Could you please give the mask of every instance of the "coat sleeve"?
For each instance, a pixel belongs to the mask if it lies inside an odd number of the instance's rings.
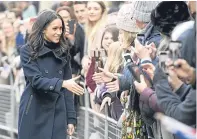
[[[196,124],[196,90],[195,90],[191,88],[189,91],[189,92],[185,98],[185,100],[181,101],[180,97],[173,93],[172,92],[167,80],[162,79],[164,80],[160,80],[156,86],[156,90],[159,106],[164,110],[165,114],[186,124],[192,126]]]
[[[161,112],[161,111],[157,103],[157,97],[155,93],[156,92],[151,89],[151,88],[148,88],[144,89],[144,90],[140,95],[140,101],[141,101],[154,111],[157,112]]]
[[[128,69],[127,66],[126,66],[123,71],[123,76],[120,76],[118,77],[119,81],[119,86],[120,90],[118,91],[122,91],[120,92],[127,90],[129,90],[131,86],[132,82],[132,78],[131,80],[132,77],[131,74]]]
[[[39,90],[49,91],[53,91],[59,94],[62,87],[63,80],[62,80],[58,78],[52,78],[50,79],[43,76],[41,71],[40,70],[38,65],[35,60],[30,60],[30,52],[27,45],[25,45],[20,49],[20,53],[21,63],[23,68],[24,74],[27,80],[28,81],[29,81],[32,87]]]
[[[96,84],[94,80],[92,78],[95,71],[95,59],[92,58],[92,61],[87,73],[86,78],[85,76],[87,86],[91,89],[92,92],[94,92],[96,88]]]
[[[64,90],[66,90],[64,96],[65,94],[65,101],[67,116],[67,124],[72,124],[76,125],[76,120],[77,122],[76,117],[76,112],[74,106],[74,100],[73,93],[66,89]],[[66,67],[67,71],[66,69],[66,75],[67,75],[66,79],[70,79],[72,78],[72,74],[71,69],[70,60],[68,63],[68,67]]]
[[[176,94],[180,97],[181,101],[185,100],[185,98],[189,92],[189,91],[191,88],[191,86],[189,85],[184,84],[182,85],[181,86],[178,90],[175,91],[175,95]]]

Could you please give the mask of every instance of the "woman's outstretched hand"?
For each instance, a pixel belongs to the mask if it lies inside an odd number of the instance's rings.
[[[96,73],[95,72],[92,78],[97,84],[99,83],[103,83],[110,82],[113,78],[117,78],[118,77],[114,76],[114,74],[110,72],[103,70],[105,69],[99,68],[98,69],[102,72]]]
[[[79,76],[76,77],[68,80],[64,80],[63,83],[62,87],[67,89],[77,95],[83,95],[84,93],[84,89],[76,83],[76,79],[77,80],[81,77]]]

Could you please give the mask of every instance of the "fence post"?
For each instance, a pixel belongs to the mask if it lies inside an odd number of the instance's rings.
[[[14,117],[15,113],[15,99],[14,86],[13,88],[14,84],[14,80],[13,75],[14,74],[10,73],[10,77],[11,91],[11,125],[10,123],[11,127],[10,126],[11,131],[10,134],[11,132],[11,139],[14,139],[14,131],[15,121]]]
[[[85,94],[84,92],[85,98],[85,123],[84,128],[85,126],[84,131],[84,139],[88,139],[89,137],[89,111],[88,113],[89,105],[89,101],[88,92],[84,84],[84,88]]]
[[[106,115],[105,122],[105,139],[108,139],[108,119],[107,121],[108,115],[108,103],[106,103],[105,106],[105,117]]]

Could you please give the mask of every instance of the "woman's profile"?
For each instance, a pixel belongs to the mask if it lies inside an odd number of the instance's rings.
[[[74,131],[74,126],[76,123],[76,113],[74,109],[73,95],[72,92],[78,95],[83,94],[83,89],[75,82],[79,77],[72,79],[69,51],[69,47],[66,40],[64,39],[64,35],[65,27],[62,18],[52,10],[45,10],[40,13],[37,18],[33,25],[31,33],[28,39],[27,44],[23,46],[20,50],[21,63],[23,68],[26,82],[26,86],[21,98],[19,111],[18,134],[18,139],[66,139],[67,135],[72,135]]]

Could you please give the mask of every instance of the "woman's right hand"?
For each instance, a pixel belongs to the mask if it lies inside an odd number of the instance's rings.
[[[79,76],[76,77],[68,80],[64,80],[63,83],[62,87],[67,89],[77,95],[83,95],[84,93],[84,89],[75,82],[77,80],[81,77]]]

